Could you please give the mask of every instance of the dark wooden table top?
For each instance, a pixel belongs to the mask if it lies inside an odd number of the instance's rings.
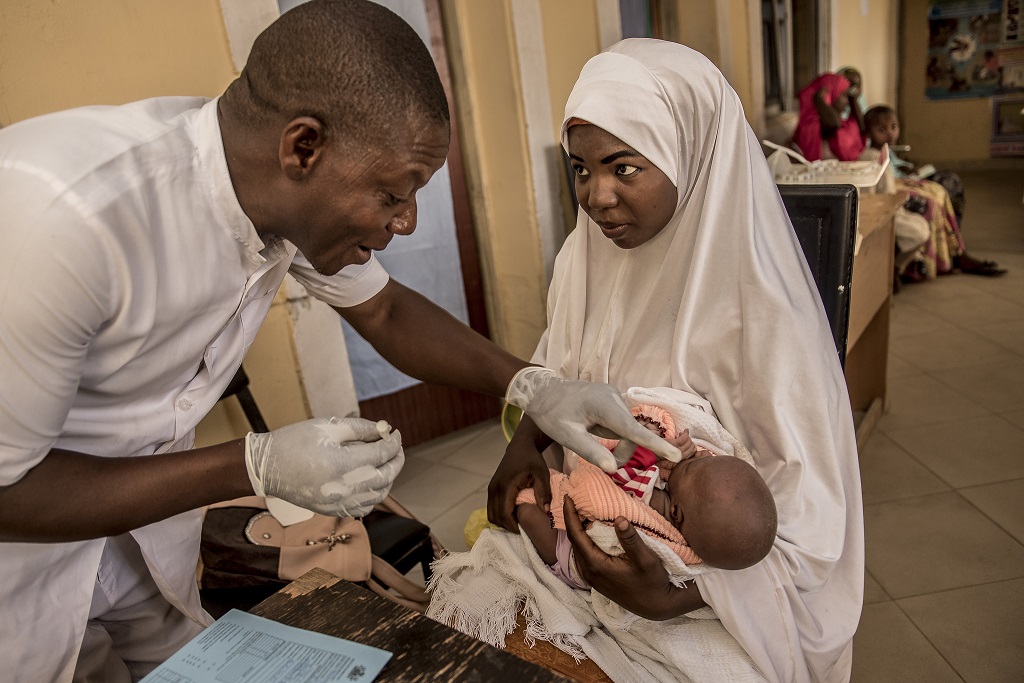
[[[457,681],[486,683],[492,681],[513,681],[517,683],[566,682],[567,678],[475,639],[381,597],[366,589],[341,579],[321,569],[314,569],[253,608],[250,613],[288,625],[338,637],[392,652],[393,656],[376,680],[412,682]]]

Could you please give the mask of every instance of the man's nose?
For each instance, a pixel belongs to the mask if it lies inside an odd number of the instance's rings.
[[[393,234],[407,236],[413,233],[417,224],[417,206],[414,201],[407,209],[400,214],[392,218],[388,226],[389,229]]]

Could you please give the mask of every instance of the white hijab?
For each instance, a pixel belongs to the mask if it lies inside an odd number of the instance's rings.
[[[847,390],[822,304],[758,142],[745,120],[739,99],[719,71],[701,54],[675,43],[629,38],[587,62],[566,104],[561,141],[567,145],[566,122],[575,117],[595,124],[633,147],[676,182],[679,203],[666,228],[648,243],[627,251],[614,246],[581,209],[576,228],[558,255],[548,301],[549,326],[533,358],[567,377],[607,382],[619,386],[671,387],[698,394],[709,402],[723,426],[748,447],[778,506],[779,524],[776,544],[764,562],[745,570],[711,572],[696,579],[702,596],[770,681],[848,680],[852,640],[861,612],[863,588],[863,516],[855,436]]]

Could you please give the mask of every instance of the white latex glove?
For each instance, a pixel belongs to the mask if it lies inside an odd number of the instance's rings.
[[[383,421],[378,423],[359,418],[315,418],[266,433],[249,433],[246,438],[245,462],[255,495],[277,497],[303,508],[327,515],[362,517],[385,498],[404,463],[400,434]]]
[[[506,393],[506,401],[522,409],[547,436],[607,472],[613,472],[628,460],[638,444],[649,449],[662,458],[677,462],[682,458],[679,450],[638,423],[627,408],[618,390],[609,384],[561,379],[550,369],[531,366],[519,371],[511,381]],[[609,438],[617,438],[621,441],[612,453],[594,439],[590,432]]]

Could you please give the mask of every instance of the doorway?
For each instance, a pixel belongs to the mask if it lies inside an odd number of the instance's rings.
[[[461,150],[456,108],[452,105],[451,144],[446,166],[437,175],[447,172],[447,185],[441,193],[421,197],[420,222],[433,219],[441,222],[446,231],[454,224],[454,235],[437,235],[430,246],[432,250],[397,256],[396,263],[389,263],[386,251],[380,259],[395,278],[433,300],[482,335],[489,338],[480,262]],[[499,415],[501,410],[501,399],[461,390],[416,381],[393,369],[350,328],[345,330],[350,357],[367,369],[361,380],[359,368],[353,367],[361,416],[373,420],[384,419],[400,428],[404,446],[410,447]],[[403,17],[421,34],[430,49],[450,102],[453,94],[439,0],[375,0]],[[423,272],[424,261],[431,258],[429,275]],[[428,277],[422,286],[416,280],[418,272]]]

